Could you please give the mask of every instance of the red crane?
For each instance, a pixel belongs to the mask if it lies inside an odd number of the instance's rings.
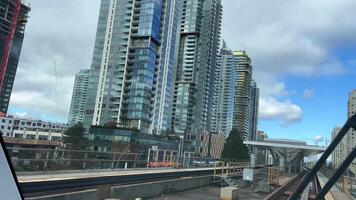
[[[16,28],[21,6],[21,0],[13,0],[14,4],[12,17],[10,23],[8,34],[5,37],[1,37],[2,40],[5,40],[5,43],[2,57],[0,65],[0,92],[1,92],[4,80],[5,74],[7,67],[9,59],[12,42],[15,34]],[[10,3],[9,1],[9,5],[10,7]],[[7,17],[5,16],[4,16],[5,18]]]
[[[15,34],[16,28],[21,6],[21,0],[13,0],[14,5],[13,8],[13,12],[10,23],[9,28],[8,34],[5,36],[0,38],[2,40],[4,40],[4,44],[3,55],[1,55],[0,70],[0,94],[2,91],[2,87],[3,87],[6,70],[8,66],[8,64],[11,48],[12,42]],[[5,116],[6,114],[7,113],[0,112],[0,116]],[[11,2],[9,0],[9,8],[11,3]],[[6,16],[4,16],[4,21],[6,20]]]

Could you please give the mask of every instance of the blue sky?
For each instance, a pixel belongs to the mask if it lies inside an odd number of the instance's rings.
[[[298,0],[294,1],[274,0],[267,1],[253,0],[222,0],[223,4],[222,31],[222,37],[232,50],[245,49],[251,58],[254,68],[254,77],[261,90],[259,113],[260,113],[259,129],[264,131],[271,137],[296,139],[313,138],[318,135],[330,137],[332,129],[337,125],[342,125],[346,119],[347,94],[356,87],[356,22],[356,0]],[[64,0],[58,1],[32,0],[30,17],[26,30],[26,34],[11,99],[9,112],[25,116],[30,116],[44,120],[66,121],[69,109],[74,78],[74,74],[83,68],[89,68],[93,50],[100,0]]]
[[[293,92],[289,95],[293,102],[301,107],[303,111],[303,116],[300,122],[295,123],[286,127],[281,127],[278,121],[264,120],[260,120],[259,127],[260,129],[265,131],[272,137],[282,138],[301,139],[307,138],[312,139],[319,135],[330,138],[332,129],[336,126],[341,126],[345,123],[347,115],[347,103],[348,93],[355,88],[355,73],[344,73],[346,74],[329,77],[324,76],[311,78],[291,77],[284,77],[285,84],[292,87]],[[310,96],[304,97],[305,88],[310,88],[314,92]]]

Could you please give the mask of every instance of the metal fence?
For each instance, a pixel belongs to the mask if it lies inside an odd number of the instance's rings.
[[[342,191],[354,197],[356,197],[356,178],[354,178],[346,174],[340,176],[335,184],[336,187]],[[328,178],[331,178],[335,171],[331,169],[324,166],[324,167],[321,168],[320,172]]]
[[[8,151],[15,169],[17,171],[45,171],[68,170],[99,169],[116,169],[139,168],[157,167],[172,168],[183,168],[206,167],[213,167],[215,163],[223,161],[224,162],[247,162],[245,161],[223,159],[218,161],[216,159],[192,156],[192,153],[185,153],[180,156],[175,151],[164,151],[150,152],[146,154],[117,152],[102,152],[77,150],[59,149],[18,148],[13,147],[7,147]]]

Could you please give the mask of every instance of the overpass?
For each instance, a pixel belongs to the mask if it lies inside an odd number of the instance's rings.
[[[244,144],[248,145],[267,152],[272,156],[273,160],[273,164],[278,163],[279,167],[283,169],[289,173],[293,172],[296,173],[302,170],[304,162],[304,158],[310,156],[316,155],[321,153],[325,151],[327,147],[323,147],[311,145],[307,145],[306,142],[296,140],[276,139],[266,139],[262,141],[244,141]]]

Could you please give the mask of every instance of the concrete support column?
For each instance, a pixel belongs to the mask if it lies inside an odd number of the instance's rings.
[[[284,157],[281,157],[280,155],[279,160],[279,166],[282,170],[283,169],[284,172],[284,168],[285,164],[284,166],[285,162],[285,161]]]

